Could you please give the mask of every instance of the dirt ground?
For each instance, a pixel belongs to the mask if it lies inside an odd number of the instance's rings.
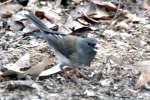
[[[129,0],[125,1],[121,0],[112,0],[112,4],[108,4],[109,0],[104,0],[105,3],[100,0],[95,1],[85,0],[62,0],[64,2],[59,3],[61,0],[45,0],[41,1],[33,0],[29,0],[28,5],[23,5],[19,2],[15,2],[21,0],[17,0],[14,2],[9,0],[4,0],[0,5],[0,67],[2,71],[0,74],[0,100],[150,100],[150,92],[148,86],[146,86],[150,80],[150,75],[149,70],[150,60],[150,8],[147,1],[139,0],[143,3],[137,2],[133,2]],[[42,21],[46,23],[50,28],[58,30],[66,34],[93,37],[99,41],[100,47],[94,60],[92,61],[91,66],[86,66],[82,69],[68,69],[46,77],[42,77],[36,80],[39,73],[34,76],[31,70],[31,75],[20,78],[18,72],[10,71],[5,67],[10,64],[14,64],[26,54],[33,54],[33,58],[29,58],[36,60],[29,66],[31,67],[39,63],[41,54],[43,58],[48,56],[48,62],[45,62],[45,65],[38,65],[41,66],[51,67],[56,65],[54,52],[48,46],[47,42],[40,38],[35,36],[39,31],[27,18],[23,16],[27,11],[35,12],[37,16],[43,18]],[[19,67],[23,66],[24,61],[20,61]],[[142,76],[142,80],[138,78]],[[93,3],[95,8],[93,10]],[[8,73],[5,73],[6,69]]]

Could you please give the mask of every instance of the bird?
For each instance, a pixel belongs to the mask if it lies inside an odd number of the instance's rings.
[[[96,39],[95,38],[83,37],[73,35],[65,34],[61,32],[57,31],[55,31],[49,28],[37,17],[32,13],[30,12],[29,14],[25,14],[25,16],[37,26],[41,32],[42,38],[47,41],[50,47],[54,49],[54,53],[56,57],[57,60],[56,61],[59,65],[62,70],[64,66],[74,67],[85,66],[90,66],[91,63],[95,56],[97,52],[97,49],[96,44],[98,43]]]

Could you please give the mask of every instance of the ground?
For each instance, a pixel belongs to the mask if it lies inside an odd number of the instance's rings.
[[[150,52],[149,54],[150,46],[149,38],[150,36],[150,8],[148,5],[148,1],[140,0],[141,2],[126,1],[119,0],[115,0],[110,4],[109,0],[106,0],[105,3],[101,1],[75,0],[70,1],[68,0],[63,0],[63,4],[58,2],[62,0],[52,1],[54,0],[45,0],[41,1],[33,0],[29,0],[28,5],[22,6],[21,2],[16,2],[9,0],[4,0],[0,5],[1,12],[0,13],[0,67],[2,70],[0,78],[1,79],[0,88],[0,100],[67,100],[131,100],[149,100],[150,96],[149,88],[146,87],[142,88],[145,84],[149,82],[148,78],[139,79],[140,75],[144,75],[148,77],[150,71],[146,73],[149,69],[149,64]],[[34,74],[30,72],[32,79],[28,78],[16,77],[17,72],[12,73],[8,71],[7,76],[4,72],[10,69],[5,69],[6,65],[11,64],[16,64],[17,60],[19,62],[18,66],[32,67],[36,65],[41,67],[52,67],[57,63],[52,49],[48,47],[48,43],[41,38],[34,35],[40,32],[24,15],[27,11],[32,11],[39,17],[43,18],[42,21],[50,28],[61,31],[66,34],[70,34],[80,36],[94,37],[99,41],[100,47],[94,60],[92,61],[91,66],[86,66],[82,69],[70,69],[62,71],[46,77],[42,77],[37,80],[39,73]],[[20,58],[28,60],[28,58],[21,58],[30,53],[31,56],[26,56],[30,58],[30,65],[23,64],[25,61]],[[39,65],[38,62],[42,62],[45,61],[43,65]],[[46,62],[45,59],[51,59]]]

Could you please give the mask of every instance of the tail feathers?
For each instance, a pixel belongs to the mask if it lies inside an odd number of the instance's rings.
[[[41,21],[39,18],[34,15],[32,14],[34,13],[28,13],[30,14],[25,14],[38,28],[40,28],[41,31],[46,32],[44,31],[49,30],[47,26],[42,22]]]
[[[57,31],[53,31],[53,30],[48,28],[41,20],[32,13],[30,12],[29,14],[25,14],[25,16],[29,18],[42,32],[47,33],[53,34],[56,35],[66,35],[62,33]]]
[[[62,44],[61,46],[62,43],[61,38],[62,40],[62,36],[66,35],[62,33],[57,31],[54,31],[48,28],[45,24],[41,22],[39,18],[38,18],[34,15],[31,13],[27,14],[29,15],[26,14],[26,15],[38,28],[42,31],[41,34],[36,34],[43,37],[49,44],[49,45],[57,51],[64,55],[66,55],[67,58],[67,54],[66,50]],[[48,33],[50,34],[47,34]]]
[[[48,42],[48,44],[54,48],[57,48],[58,42],[57,38],[52,35],[48,35],[42,32],[41,34],[44,39]]]

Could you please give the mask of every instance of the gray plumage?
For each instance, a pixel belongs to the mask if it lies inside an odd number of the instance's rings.
[[[66,65],[68,65],[74,67],[74,66],[77,67],[81,65],[90,65],[90,64],[92,60],[95,56],[96,55],[95,46],[97,42],[94,38],[86,38],[70,35],[66,35],[60,32],[56,31],[54,31],[50,29],[44,24],[40,21],[40,19],[36,17],[36,16],[31,13],[25,15],[41,30],[41,31],[42,36],[48,43],[53,49],[54,47],[56,58],[58,59],[58,63],[63,66]]]

